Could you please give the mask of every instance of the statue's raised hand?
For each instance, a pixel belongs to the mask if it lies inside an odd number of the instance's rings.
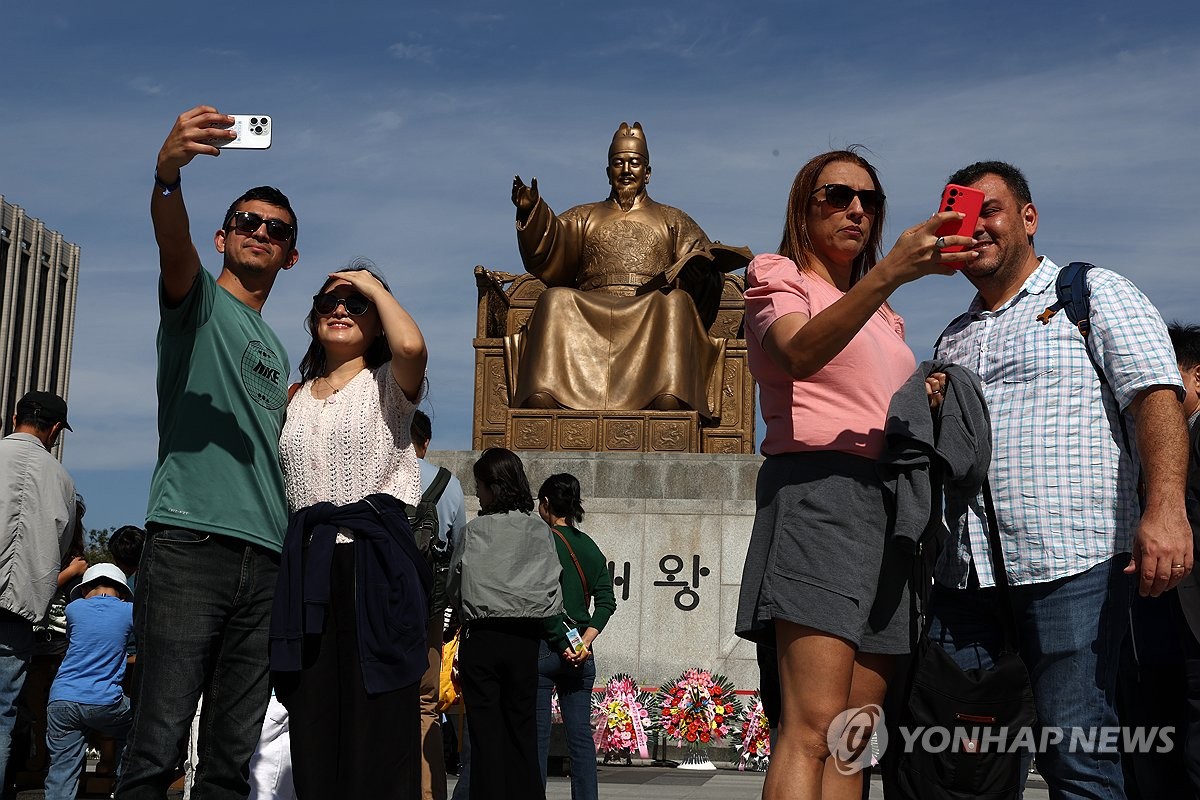
[[[512,201],[516,207],[517,220],[521,222],[526,221],[539,199],[538,182],[535,176],[531,181],[531,185],[527,187],[518,175],[514,177],[512,192]]]

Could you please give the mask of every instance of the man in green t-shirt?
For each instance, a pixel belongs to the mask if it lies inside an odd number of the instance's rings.
[[[179,116],[158,154],[150,211],[160,255],[158,358],[159,452],[149,497],[146,539],[139,572],[135,611],[138,661],[134,684],[135,715],[116,796],[125,800],[164,798],[182,757],[189,724],[201,693],[204,697],[194,795],[198,798],[244,798],[248,795],[247,766],[256,745],[268,698],[267,630],[287,512],[277,447],[286,407],[289,364],[283,345],[259,314],[279,273],[295,265],[297,220],[286,196],[270,186],[251,189],[232,203],[214,237],[215,250],[223,256],[222,270],[215,280],[203,267],[192,239],[180,185],[180,170],[198,155],[219,155],[218,145],[234,139],[233,119],[209,106],[198,106]]]

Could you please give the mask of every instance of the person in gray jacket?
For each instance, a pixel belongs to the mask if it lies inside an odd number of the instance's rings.
[[[452,555],[446,591],[464,626],[459,649],[459,674],[468,717],[472,759],[471,800],[523,800],[546,797],[537,757],[536,706],[538,648],[547,626],[557,620],[563,609],[560,590],[561,569],[549,526],[535,513],[532,495],[520,458],[505,448],[488,448],[473,467],[480,514],[468,524]]]
[[[4,787],[18,698],[23,687],[34,644],[33,624],[43,618],[56,591],[61,562],[74,533],[77,514],[77,499],[73,480],[51,452],[63,430],[72,430],[67,421],[67,404],[60,396],[48,392],[32,391],[20,398],[12,421],[14,432],[0,441],[0,787]]]

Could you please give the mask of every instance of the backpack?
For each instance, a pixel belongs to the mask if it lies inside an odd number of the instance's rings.
[[[417,547],[432,567],[448,560],[449,550],[449,543],[442,544],[440,540],[440,522],[436,507],[451,478],[450,470],[439,466],[438,473],[415,507],[405,503],[405,510],[409,520]]]

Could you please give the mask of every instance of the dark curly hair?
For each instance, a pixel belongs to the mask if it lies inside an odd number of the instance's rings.
[[[546,501],[550,509],[556,517],[565,518],[568,524],[573,526],[582,520],[585,512],[581,502],[579,480],[570,473],[558,473],[550,476],[543,482],[538,493],[538,499]]]
[[[532,512],[534,504],[529,485],[521,460],[515,453],[505,448],[494,447],[485,449],[472,468],[476,483],[487,487],[491,494],[491,502],[485,507],[481,506],[480,514],[493,514],[513,511]]]

